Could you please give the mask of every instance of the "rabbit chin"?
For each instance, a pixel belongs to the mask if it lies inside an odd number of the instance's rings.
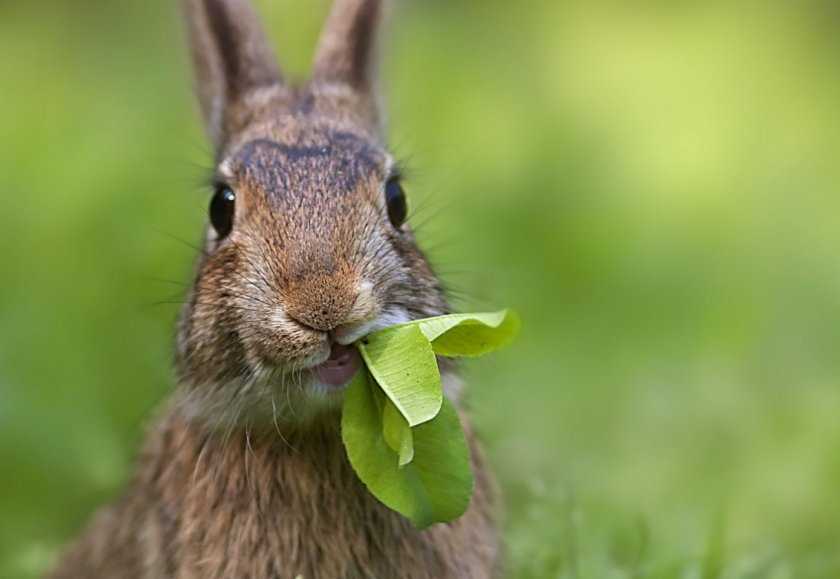
[[[287,371],[266,367],[255,372],[249,379],[180,389],[176,404],[184,418],[201,423],[214,431],[226,432],[241,428],[250,429],[274,429],[283,430],[298,429],[317,422],[338,417],[343,399],[344,385],[330,384],[318,379],[317,374],[310,369]]]
[[[253,432],[274,430],[281,433],[304,430],[311,426],[331,422],[338,426],[345,388],[357,374],[347,371],[348,380],[339,384],[333,379],[325,380],[319,377],[318,366],[286,372],[266,366],[256,371],[250,379],[192,388],[181,388],[176,398],[176,403],[183,417],[202,424],[212,431],[227,433],[240,429]],[[451,363],[443,362],[440,369],[444,394],[456,404],[461,396],[462,382]]]

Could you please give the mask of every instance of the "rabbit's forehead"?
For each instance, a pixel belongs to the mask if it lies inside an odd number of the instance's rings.
[[[390,163],[389,156],[380,148],[361,136],[346,131],[325,131],[306,134],[294,139],[256,138],[241,145],[223,165],[223,170],[234,180],[267,196],[270,200],[281,203],[285,201],[300,200],[301,196],[311,198],[345,196],[358,190],[365,184],[382,181],[387,177]]]

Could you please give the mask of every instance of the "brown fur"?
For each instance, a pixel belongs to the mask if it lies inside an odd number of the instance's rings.
[[[394,175],[394,162],[382,144],[374,86],[373,38],[382,9],[380,0],[337,0],[322,37],[310,83],[300,88],[286,86],[248,0],[185,0],[199,96],[208,132],[217,149],[216,180],[237,194],[232,232],[221,240],[210,227],[194,284],[180,319],[176,363],[180,386],[156,427],[151,430],[134,479],[121,500],[102,511],[56,566],[53,579],[109,578],[144,579],[247,579],[462,578],[489,579],[498,565],[498,538],[492,518],[492,484],[465,416],[461,414],[473,452],[477,486],[469,511],[457,521],[420,532],[371,496],[349,467],[339,433],[341,390],[324,389],[307,369],[325,359],[338,335],[356,336],[404,320],[447,312],[441,287],[407,226],[395,227],[388,220],[383,184]],[[457,379],[450,364],[443,364],[445,391],[457,403]]]
[[[334,423],[328,422],[301,433],[287,433],[285,442],[274,432],[214,436],[174,413],[151,435],[140,462],[140,470],[122,501],[99,514],[92,524],[87,539],[71,550],[53,579],[101,577],[204,579],[241,578],[314,579],[348,578],[476,579],[490,577],[497,545],[494,536],[487,533],[491,514],[488,510],[489,481],[484,475],[478,449],[473,445],[475,468],[478,475],[473,508],[458,521],[419,532],[368,494],[349,466]]]

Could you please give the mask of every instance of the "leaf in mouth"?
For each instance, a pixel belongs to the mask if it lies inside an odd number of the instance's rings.
[[[469,506],[474,483],[469,450],[456,409],[443,394],[437,356],[458,357],[476,357],[500,348],[511,342],[518,332],[521,323],[513,311],[504,310],[499,312],[478,314],[453,314],[409,322],[374,332],[357,345],[366,366],[356,376],[345,393],[342,423],[342,435],[351,465],[371,493],[385,505],[409,518],[415,526],[422,529],[434,523],[451,521],[462,515]]]

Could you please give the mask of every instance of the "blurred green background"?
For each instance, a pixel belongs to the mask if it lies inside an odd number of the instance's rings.
[[[456,289],[458,309],[514,305],[525,319],[525,332],[514,348],[469,367],[470,406],[506,496],[510,578],[840,578],[840,261],[840,33],[840,9],[834,1],[594,2],[590,0],[416,0],[401,3],[387,40],[384,71],[395,152],[408,159],[414,225],[444,277]],[[177,304],[195,254],[185,243],[199,240],[209,196],[200,186],[211,160],[193,103],[178,12],[172,0],[0,1],[0,256],[0,578],[35,577],[96,506],[116,493],[126,479],[148,415],[173,386],[169,360]],[[305,75],[327,0],[263,0],[259,3],[291,76]]]

